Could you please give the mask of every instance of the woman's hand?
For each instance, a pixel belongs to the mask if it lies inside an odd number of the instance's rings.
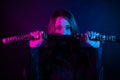
[[[98,48],[100,47],[100,41],[95,41],[94,39],[101,34],[99,33],[98,33],[91,31],[92,32],[89,31],[85,33],[85,42],[89,47]],[[92,41],[92,39],[93,39],[93,40]]]
[[[43,35],[43,31],[34,31],[36,32],[31,32],[30,35],[34,38],[36,39],[34,40],[30,40],[29,42],[29,46],[32,48],[40,47],[40,46],[44,40]]]

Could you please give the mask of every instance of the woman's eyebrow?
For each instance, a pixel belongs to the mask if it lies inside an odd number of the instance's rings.
[[[70,25],[66,25],[66,27],[70,27]]]
[[[59,25],[55,25],[55,27],[62,27]]]

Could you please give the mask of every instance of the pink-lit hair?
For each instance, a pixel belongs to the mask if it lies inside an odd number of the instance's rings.
[[[79,30],[74,17],[71,12],[68,11],[63,9],[59,9],[61,10],[56,10],[51,17],[50,20],[48,27],[48,34],[54,34],[55,26],[55,22],[57,17],[61,16],[66,18],[70,23],[71,29],[72,34],[76,34],[79,33]]]

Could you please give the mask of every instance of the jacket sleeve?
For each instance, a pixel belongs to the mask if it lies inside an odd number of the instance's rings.
[[[30,74],[29,72],[30,76],[29,74],[29,80],[42,80],[42,76],[40,74],[40,70],[39,57],[39,53],[38,55],[39,48],[31,48],[30,51]]]
[[[103,65],[102,61],[103,63],[102,58],[102,48],[89,48],[85,50],[87,50],[86,53],[87,51],[86,55],[88,56],[88,68],[87,75],[90,77],[94,75],[91,75],[91,71],[92,72],[96,74],[93,74],[97,76],[93,78],[96,80],[103,80]]]
[[[98,78],[98,80],[103,80],[103,61],[102,48],[98,48],[97,50],[96,59],[96,66]]]

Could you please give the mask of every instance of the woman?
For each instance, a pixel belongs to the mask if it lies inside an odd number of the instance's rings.
[[[29,45],[30,43],[31,51],[31,70],[30,70],[32,74],[30,76],[31,79],[34,80],[102,80],[102,58],[102,54],[100,46],[100,41],[97,41],[91,39],[96,39],[94,38],[100,35],[100,34],[95,32],[89,31],[82,35],[85,35],[81,38],[85,39],[81,41],[79,39],[65,40],[57,40],[57,39],[53,41],[54,40],[47,40],[43,38],[44,32],[42,31],[34,31],[36,32],[32,32],[29,34],[35,38],[37,38],[39,39],[35,40],[30,40]],[[75,35],[79,33],[79,30],[77,26],[76,22],[73,15],[68,11],[64,10],[56,10],[53,14],[50,19],[50,22],[48,28],[48,34],[55,35]],[[39,38],[37,37],[41,37]]]

